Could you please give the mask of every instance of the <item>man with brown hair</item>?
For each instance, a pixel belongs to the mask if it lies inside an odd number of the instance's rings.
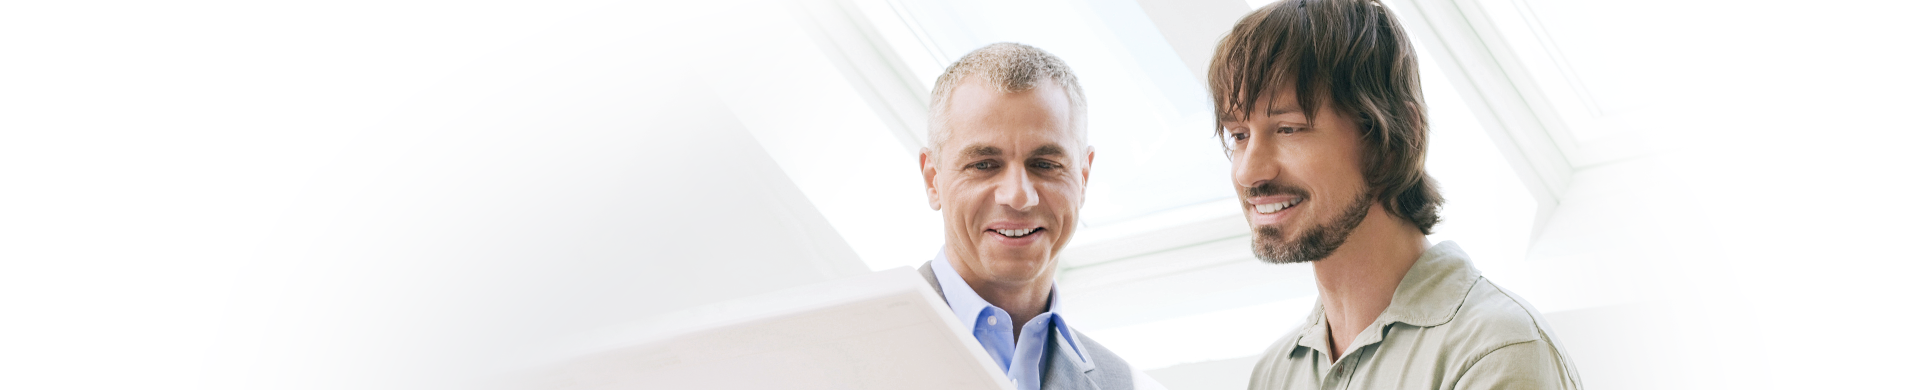
[[[1232,162],[1232,177],[1251,228],[1255,256],[1270,263],[1312,263],[1320,301],[1302,325],[1272,345],[1254,370],[1249,389],[1390,388],[1478,389],[1486,388],[1579,389],[1579,377],[1539,312],[1517,296],[1482,277],[1459,247],[1448,241],[1431,246],[1425,238],[1437,221],[1442,199],[1434,182],[1424,171],[1427,123],[1412,44],[1391,12],[1373,0],[1283,0],[1258,9],[1241,19],[1218,45],[1208,76],[1217,116],[1217,130]]]

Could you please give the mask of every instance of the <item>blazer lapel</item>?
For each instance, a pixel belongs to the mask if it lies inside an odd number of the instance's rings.
[[[1068,336],[1060,333],[1058,329],[1050,329],[1051,336],[1048,340],[1048,351],[1045,361],[1045,370],[1042,374],[1042,390],[1096,390],[1100,389],[1090,376],[1096,367],[1089,359],[1084,359],[1069,345]],[[929,261],[921,266],[918,270],[944,302],[946,298]],[[1084,343],[1077,339],[1077,331],[1071,345],[1078,345],[1086,348]]]
[[[931,261],[928,261],[921,266],[918,270],[936,293],[936,294],[942,298],[943,302],[946,300],[944,293],[931,265]]]
[[[1046,370],[1043,375],[1042,390],[1099,390],[1098,386],[1089,375],[1097,368],[1091,361],[1082,359],[1068,343],[1066,336],[1061,334],[1056,328],[1050,331],[1053,337],[1049,338],[1048,352],[1046,360]],[[1074,345],[1085,345],[1075,341]]]

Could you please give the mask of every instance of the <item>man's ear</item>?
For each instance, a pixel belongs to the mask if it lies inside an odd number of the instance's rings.
[[[937,170],[933,163],[933,152],[927,148],[922,148],[919,154],[919,162],[923,177],[924,182],[923,184],[928,198],[929,206],[936,211],[941,209],[939,195],[935,186],[935,179]]]
[[[1085,163],[1080,167],[1082,168],[1083,184],[1090,182],[1090,171],[1095,155],[1095,151],[1093,146],[1090,145],[1086,147],[1086,157]]]

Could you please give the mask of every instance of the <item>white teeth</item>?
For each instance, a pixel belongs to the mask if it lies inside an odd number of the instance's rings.
[[[1275,203],[1265,204],[1255,204],[1256,213],[1257,212],[1261,214],[1270,214],[1290,207],[1296,203],[1292,201]]]
[[[1020,237],[1029,234],[1037,229],[995,229],[996,232],[1009,237]]]

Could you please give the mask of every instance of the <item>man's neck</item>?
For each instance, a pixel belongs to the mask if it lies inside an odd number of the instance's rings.
[[[1013,321],[1012,327],[1017,334],[1026,323],[1048,309],[1048,301],[1052,288],[1052,272],[1043,272],[1043,276],[1031,280],[1011,281],[1003,281],[991,280],[982,272],[969,268],[965,262],[955,260],[959,254],[949,251],[948,260],[956,272],[978,296],[994,306],[1006,311]]]
[[[1330,358],[1336,362],[1362,331],[1373,323],[1390,304],[1397,286],[1428,245],[1423,234],[1413,225],[1388,213],[1376,202],[1364,220],[1330,256],[1313,263],[1321,304],[1329,327]]]

